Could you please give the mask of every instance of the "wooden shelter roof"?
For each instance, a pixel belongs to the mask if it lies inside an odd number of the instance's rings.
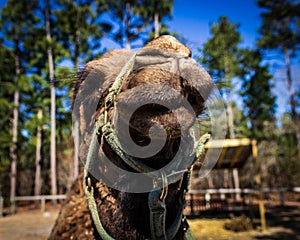
[[[247,138],[241,139],[228,139],[212,140],[208,142],[205,146],[206,150],[213,149],[218,149],[220,152],[219,157],[213,169],[225,169],[242,168],[245,164],[248,158],[252,155],[256,158],[257,153],[253,154],[253,151],[257,151],[256,148],[256,140],[251,139]],[[197,169],[197,164],[195,166]]]

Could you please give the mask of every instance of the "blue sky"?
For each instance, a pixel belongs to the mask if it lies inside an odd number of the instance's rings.
[[[169,24],[172,30],[184,35],[190,42],[190,47],[193,49],[206,42],[209,37],[209,22],[216,22],[219,16],[228,16],[230,21],[240,24],[240,32],[243,37],[243,45],[245,46],[252,47],[257,37],[256,33],[261,21],[259,16],[260,10],[255,4],[255,0],[197,0],[176,0],[174,6],[173,15],[173,19]]]
[[[175,0],[173,12],[173,19],[168,23],[171,29],[185,36],[188,40],[188,45],[196,56],[198,52],[197,49],[201,46],[211,37],[209,31],[211,22],[217,22],[219,16],[228,16],[230,21],[236,23],[240,23],[239,31],[242,37],[241,47],[255,48],[255,43],[259,36],[258,32],[261,22],[260,13],[263,11],[255,5],[255,0],[187,0]],[[270,70],[273,75],[273,83],[275,86],[273,90],[277,97],[278,110],[276,114],[278,119],[289,107],[288,102],[288,93],[286,81],[285,68],[283,60],[279,53],[269,52],[266,54],[270,64]],[[294,88],[299,88],[300,84],[300,58],[292,60],[292,75],[294,82]],[[236,98],[238,105],[241,105],[239,100]],[[236,80],[237,88],[240,82]]]
[[[175,0],[172,20],[168,21],[167,23],[171,31],[175,31],[183,35],[188,41],[187,45],[192,49],[194,55],[198,54],[198,49],[210,38],[209,27],[210,22],[216,22],[219,16],[228,16],[230,21],[236,23],[240,24],[239,32],[242,34],[242,41],[241,46],[244,47],[255,48],[255,43],[259,35],[257,31],[261,23],[260,14],[262,10],[255,5],[255,0]],[[271,71],[274,76],[273,81],[275,85],[274,92],[277,96],[278,111],[277,116],[278,118],[288,107],[288,94],[286,82],[284,64],[281,57],[278,53],[269,53],[268,58],[271,63]],[[294,79],[294,87],[299,89],[300,81],[300,63],[298,57],[293,63],[292,75]],[[110,40],[106,39],[103,42],[103,46],[109,48],[120,48],[120,46]],[[0,0],[0,9],[4,5],[6,1]],[[240,82],[236,82],[238,86]]]

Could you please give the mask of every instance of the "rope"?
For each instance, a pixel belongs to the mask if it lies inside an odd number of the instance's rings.
[[[85,193],[87,200],[89,209],[91,213],[94,224],[99,234],[103,240],[114,240],[106,231],[103,226],[99,217],[97,207],[94,196],[94,189],[92,185],[90,183],[90,186],[86,186],[86,181],[90,182],[90,178],[86,176],[86,172],[85,174],[84,185],[85,189]]]

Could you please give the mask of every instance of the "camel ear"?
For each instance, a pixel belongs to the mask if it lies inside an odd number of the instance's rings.
[[[133,52],[125,50],[116,50],[106,54],[99,59],[88,62],[84,68],[79,74],[78,80],[75,83],[74,91],[73,96],[73,102],[82,89],[86,88],[87,83],[86,78],[93,78],[92,83],[89,79],[89,84],[91,83],[95,89],[103,88],[108,88],[112,83],[123,67],[127,62],[133,54]]]

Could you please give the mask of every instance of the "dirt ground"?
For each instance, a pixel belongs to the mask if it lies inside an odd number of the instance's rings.
[[[224,224],[228,217],[220,216],[201,216],[201,218],[188,219],[196,239],[207,240],[260,240],[278,240],[285,239],[300,240],[300,207],[290,207],[281,208],[279,207],[268,209],[267,214],[267,223],[268,227],[266,233],[261,233],[259,229],[238,233],[224,229]],[[40,210],[30,210],[28,211],[21,211],[14,215],[7,216],[0,218],[0,240],[20,240],[41,240],[46,239],[49,234],[57,216],[59,210],[51,210],[43,214]]]
[[[0,218],[0,240],[18,240],[20,239],[25,240],[39,240],[46,239],[50,232],[58,214],[58,210],[54,211],[45,212],[44,214],[39,210],[28,210],[30,211],[19,212],[14,215],[7,216]]]

